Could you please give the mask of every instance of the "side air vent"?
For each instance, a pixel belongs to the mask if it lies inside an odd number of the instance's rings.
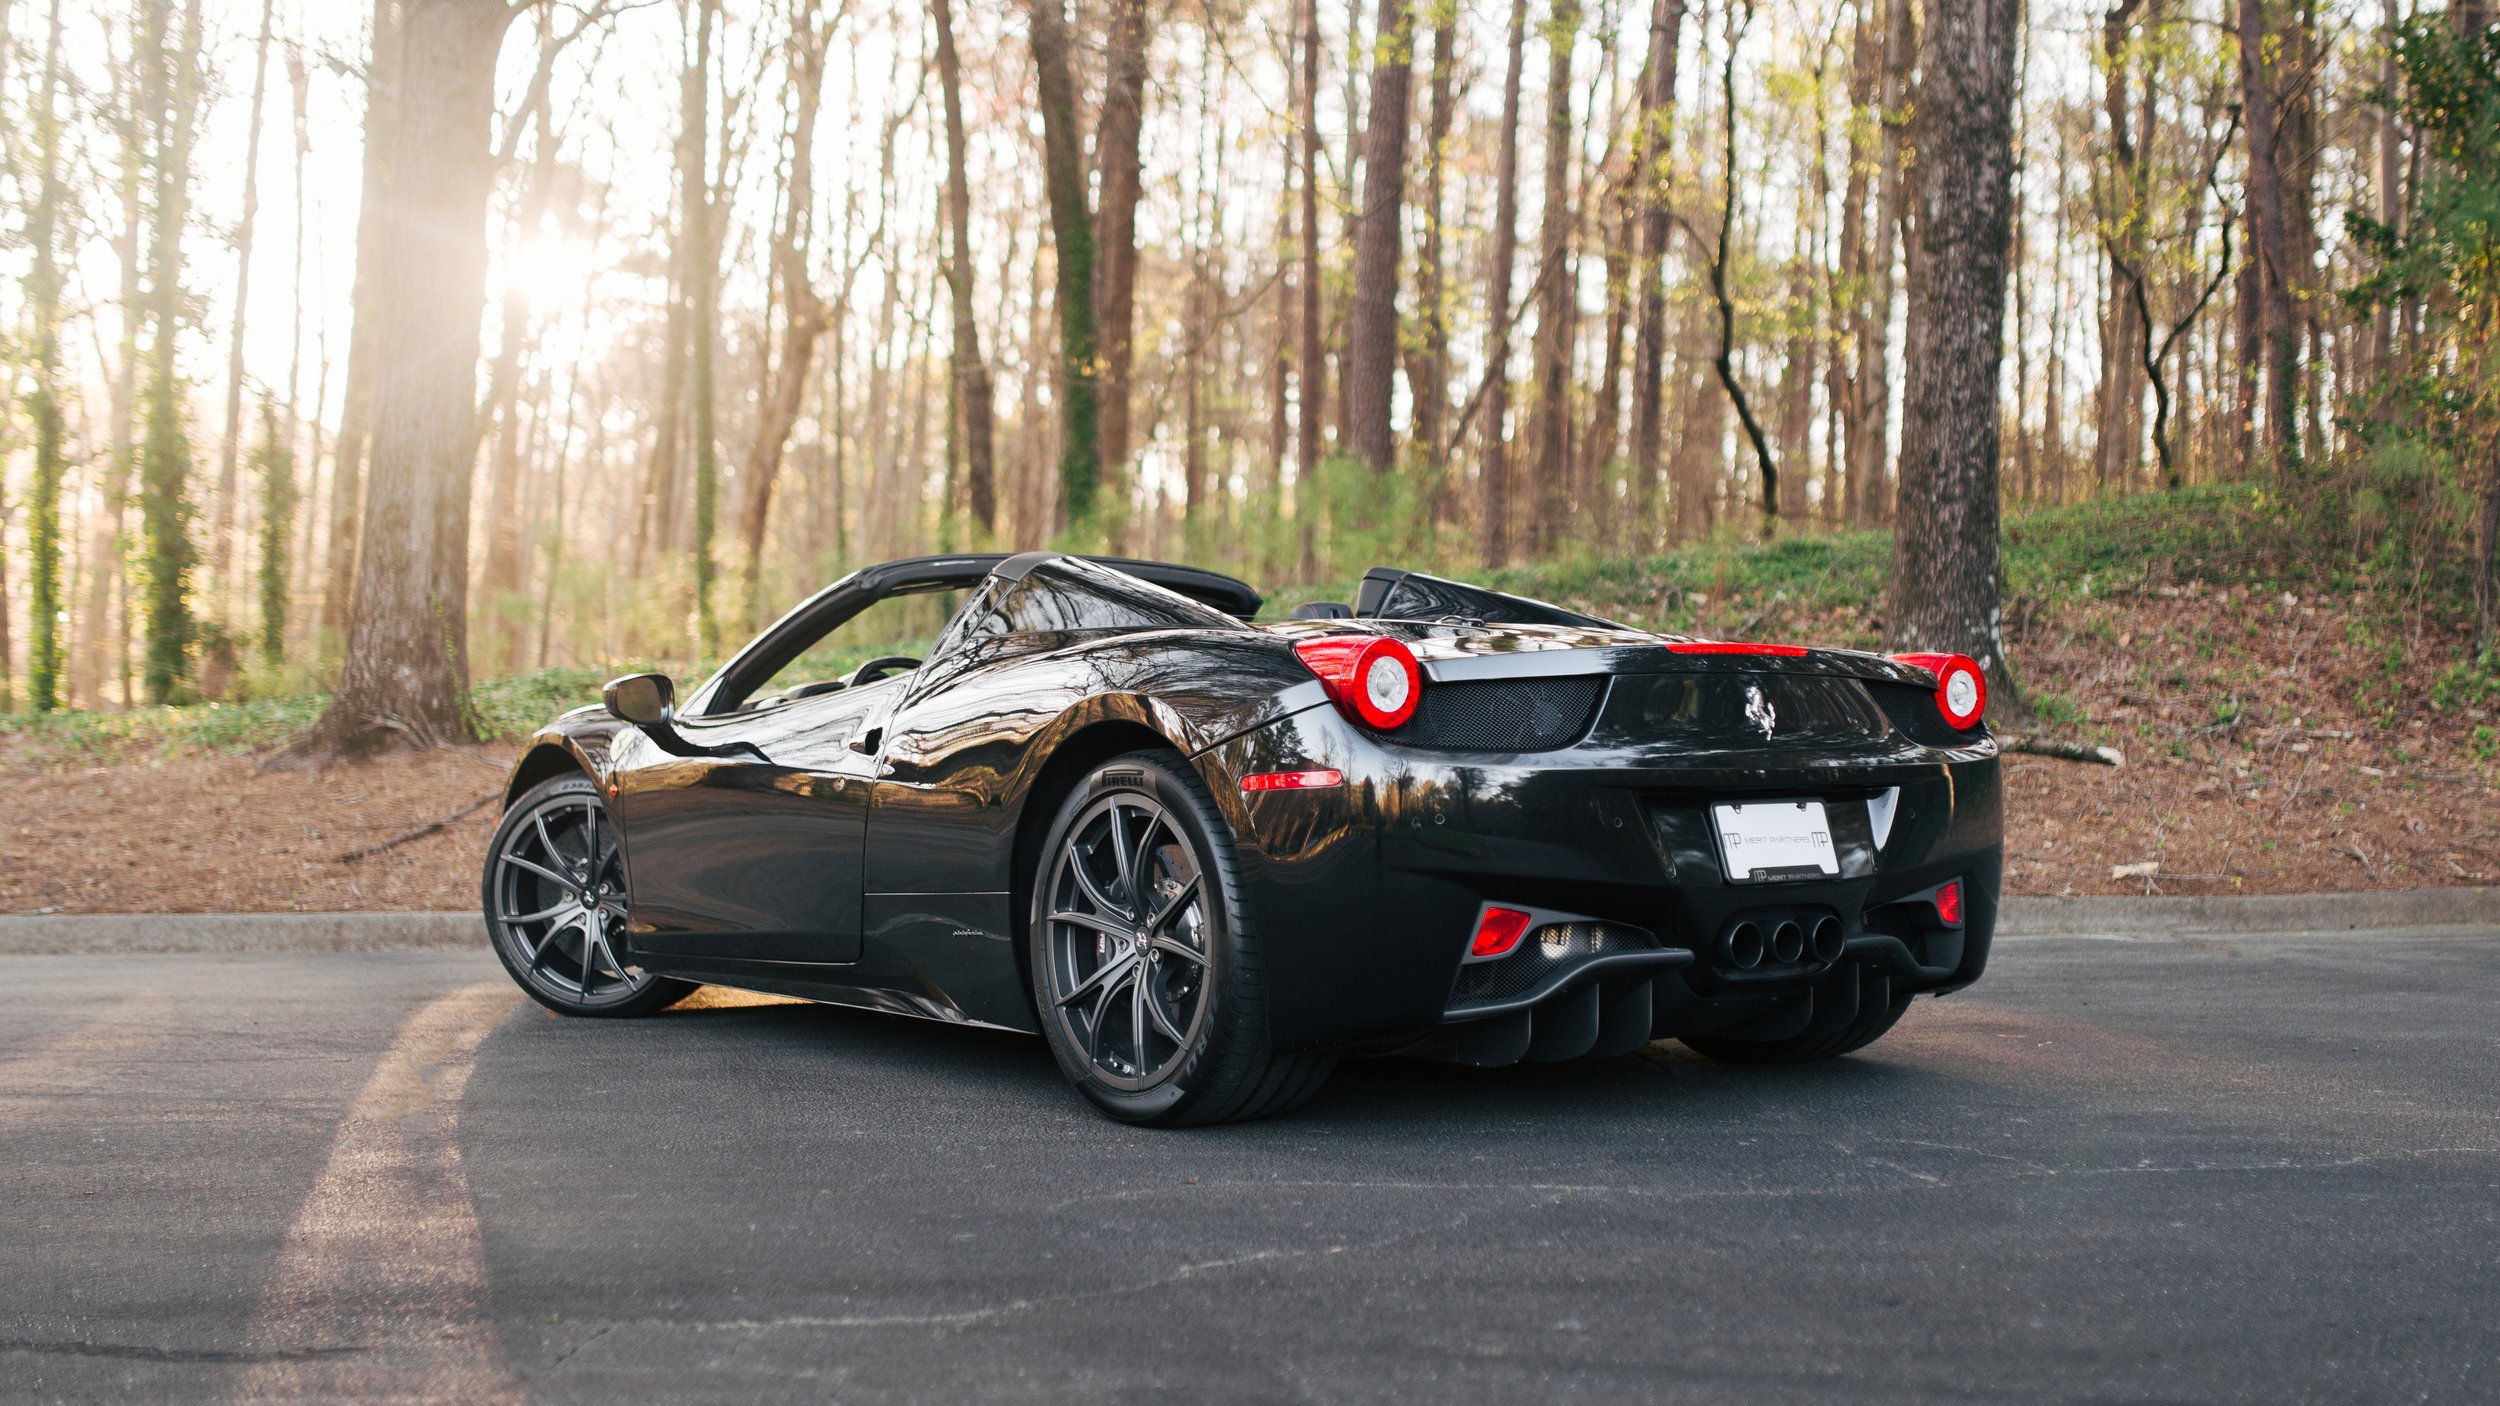
[[[1571,744],[1586,732],[1607,682],[1601,675],[1558,678],[1466,681],[1433,684],[1425,688],[1413,718],[1394,739],[1398,744],[1453,751],[1526,752],[1554,750]]]

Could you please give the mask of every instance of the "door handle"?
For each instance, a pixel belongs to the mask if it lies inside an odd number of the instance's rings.
[[[880,726],[864,729],[853,736],[849,744],[850,750],[863,755],[873,755],[881,743],[884,729]]]

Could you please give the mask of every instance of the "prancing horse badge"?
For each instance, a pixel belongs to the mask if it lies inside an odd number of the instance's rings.
[[[1776,711],[1758,685],[1748,684],[1745,716],[1759,728],[1766,741],[1773,736],[1776,723]]]

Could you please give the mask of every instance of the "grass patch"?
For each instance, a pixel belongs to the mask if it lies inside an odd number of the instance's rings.
[[[2009,618],[2055,617],[2072,639],[2119,648],[2116,627],[2076,603],[2196,584],[2340,596],[2348,614],[2337,650],[2344,659],[2365,661],[2356,702],[2370,714],[2393,718],[2428,682],[2429,703],[2437,709],[2500,707],[2500,660],[2417,662],[2424,616],[2455,621],[2460,603],[2316,530],[2315,515],[2270,486],[2237,483],[2023,511],[2007,518],[2004,541]],[[1324,485],[1344,514],[1316,546],[1331,575],[1326,584],[1276,588],[1265,611],[1277,619],[1307,600],[1348,599],[1361,570],[1375,562],[1400,562],[1648,629],[1731,638],[1767,637],[1880,648],[1893,542],[1888,531],[1803,531],[1763,543],[1727,527],[1708,539],[1643,557],[1604,556],[1583,548],[1543,562],[1496,570],[1471,568],[1448,539],[1414,526],[1430,517],[1417,485],[1394,479],[1385,489],[1365,474],[1337,465]],[[313,671],[247,679],[249,700],[163,708],[0,717],[0,747],[18,757],[91,762],[269,751],[309,728],[329,701]],[[601,681],[635,666],[554,668],[481,680],[470,695],[482,736],[517,739],[567,709],[596,702]],[[1196,529],[1180,554],[1259,580],[1289,573],[1303,551],[1291,518],[1242,512],[1222,545]],[[811,677],[834,677],[884,646],[828,649]],[[2031,702],[2049,722],[2082,724],[2082,705],[2045,692]],[[2198,658],[2214,661],[2239,647],[2210,634],[2192,642]],[[2146,670],[2138,681],[2147,690],[2182,686],[2182,678]],[[670,672],[690,689],[705,671],[680,666]],[[2216,723],[2241,707],[2236,698],[2217,706]]]

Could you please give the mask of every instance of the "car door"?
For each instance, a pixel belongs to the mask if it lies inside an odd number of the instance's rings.
[[[679,736],[712,755],[673,756],[638,732],[620,736],[614,803],[626,833],[633,942],[651,953],[735,962],[830,964],[857,962],[861,944],[862,857],[875,764],[873,737],[908,681],[908,674],[856,688],[792,699],[719,717],[680,720]]]

